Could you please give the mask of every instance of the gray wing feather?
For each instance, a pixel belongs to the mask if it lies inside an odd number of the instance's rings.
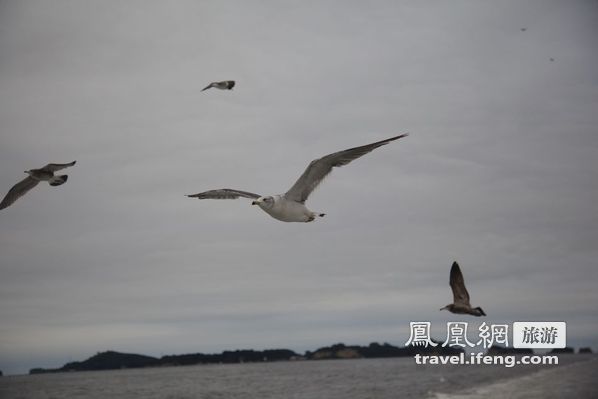
[[[42,168],[40,168],[49,172],[55,172],[62,169],[75,165],[76,161],[71,162],[63,164],[52,163],[48,164]]]
[[[302,203],[306,201],[309,196],[331,171],[333,167],[338,167],[343,166],[381,146],[398,139],[406,136],[409,134],[404,134],[370,144],[333,153],[312,161],[304,172],[285,195],[285,198]]]
[[[187,195],[188,197],[202,199],[236,199],[240,197],[243,197],[252,199],[256,199],[260,197],[260,195],[244,191],[232,189],[219,189],[215,190],[211,190],[196,194],[191,195]]]
[[[13,186],[6,195],[0,204],[0,210],[5,208],[11,205],[19,198],[25,194],[39,183],[39,181],[32,178],[29,176],[24,179],[18,183]]]
[[[470,306],[470,298],[467,290],[464,283],[464,279],[458,263],[454,262],[451,268],[450,275],[450,285],[453,292],[454,303],[461,303]]]

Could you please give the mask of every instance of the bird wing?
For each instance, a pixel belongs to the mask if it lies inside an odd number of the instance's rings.
[[[214,83],[213,81],[212,83],[211,83],[207,86],[200,91],[204,91],[212,87],[213,87]]]
[[[252,199],[256,199],[260,197],[260,195],[244,191],[232,189],[217,189],[215,190],[211,190],[191,195],[187,195],[188,197],[202,199],[236,199],[240,197],[243,197]]]
[[[403,134],[391,138],[370,144],[333,153],[312,161],[304,172],[284,196],[287,199],[299,202],[304,203],[314,190],[331,171],[333,167],[341,167],[381,146],[398,139],[406,136],[409,134]]]
[[[458,263],[454,262],[451,268],[450,275],[450,285],[453,292],[454,302],[455,304],[459,303],[466,304],[468,307],[470,304],[470,298],[467,290],[464,283],[464,279]]]
[[[6,208],[11,205],[19,198],[25,194],[40,182],[29,176],[24,179],[18,183],[13,186],[6,195],[0,204],[0,210]]]
[[[40,169],[42,169],[49,172],[55,172],[62,169],[75,165],[76,161],[71,162],[63,164],[52,163],[48,164],[42,168]]]

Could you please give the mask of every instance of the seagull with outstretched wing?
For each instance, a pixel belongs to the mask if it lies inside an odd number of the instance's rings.
[[[68,175],[62,175],[58,176],[54,175],[54,172],[75,165],[76,161],[64,164],[50,163],[42,168],[25,171],[28,175],[27,177],[12,187],[6,195],[0,204],[0,210],[6,208],[14,203],[16,200],[24,195],[41,181],[47,181],[52,186],[58,186],[63,184],[68,180]]]
[[[446,306],[439,310],[447,310],[450,312],[458,314],[470,314],[474,316],[486,316],[485,312],[483,311],[481,307],[472,308],[470,304],[470,297],[465,285],[463,275],[457,262],[453,262],[450,273],[450,279],[449,283],[453,293],[453,303]]]
[[[409,134],[403,134],[370,144],[333,153],[312,161],[304,172],[295,183],[285,194],[269,196],[263,196],[249,192],[231,189],[223,189],[211,190],[187,196],[199,199],[236,199],[240,197],[252,199],[252,205],[257,205],[264,211],[274,218],[286,222],[311,222],[317,217],[324,217],[324,213],[313,212],[305,206],[305,202],[314,190],[335,167],[343,166],[383,145],[406,136]]]

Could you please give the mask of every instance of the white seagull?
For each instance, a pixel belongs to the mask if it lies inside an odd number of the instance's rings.
[[[52,186],[58,186],[63,184],[68,180],[68,175],[55,176],[53,172],[75,165],[76,161],[74,161],[69,163],[63,164],[50,163],[42,168],[30,170],[23,172],[29,174],[26,178],[13,186],[6,195],[0,204],[0,210],[6,208],[14,203],[19,198],[25,194],[34,187],[41,181],[47,181]]]
[[[331,171],[333,167],[341,167],[381,146],[408,135],[407,133],[381,141],[333,153],[312,161],[304,172],[295,183],[285,194],[269,196],[262,196],[249,192],[233,189],[220,189],[207,191],[187,196],[192,198],[205,199],[235,199],[242,197],[253,199],[252,205],[257,205],[272,217],[285,222],[311,222],[317,217],[322,217],[326,214],[311,211],[305,206],[305,202],[314,190]]]
[[[203,89],[200,91],[204,91],[213,87],[222,90],[231,90],[235,85],[235,81],[231,80],[230,80],[225,81],[213,82],[207,86]]]

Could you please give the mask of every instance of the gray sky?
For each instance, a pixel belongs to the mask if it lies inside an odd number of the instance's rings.
[[[337,342],[361,344],[377,341],[402,345],[409,336],[409,321],[431,321],[435,337],[444,338],[446,321],[468,320],[474,329],[481,320],[437,311],[452,300],[447,278],[452,260],[460,261],[474,305],[483,306],[489,323],[529,320],[568,321],[568,344],[598,346],[597,269],[598,247],[598,55],[596,48],[598,5],[597,1],[374,1],[230,2],[214,1],[29,1],[0,2],[0,186],[2,195],[30,169],[52,162],[76,161],[67,184],[57,188],[41,185],[0,214],[0,370],[18,374],[37,366],[54,367],[109,349],[153,355],[281,347],[302,351]],[[307,206],[328,216],[310,224],[280,223],[246,201],[196,201],[183,195],[226,186],[271,195],[285,192],[313,158],[407,132],[412,134],[335,171],[310,198]],[[209,81],[236,79],[234,91],[200,91]]]

